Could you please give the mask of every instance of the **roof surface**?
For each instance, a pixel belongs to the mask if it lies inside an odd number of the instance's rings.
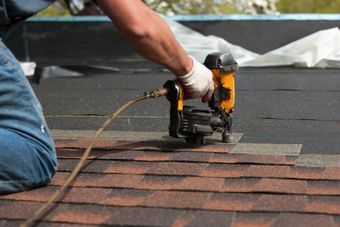
[[[283,68],[261,69],[241,69],[237,78],[237,103],[235,115],[235,143],[227,145],[218,143],[219,135],[208,141],[207,146],[194,146],[186,144],[181,140],[170,139],[165,132],[168,124],[168,102],[163,99],[146,101],[131,108],[114,122],[97,143],[81,174],[64,196],[42,220],[38,226],[46,226],[112,225],[141,226],[340,226],[340,158],[339,143],[340,129],[338,113],[340,109],[339,96],[340,79],[337,70],[314,70]],[[91,73],[79,78],[56,78],[43,81],[41,85],[33,87],[40,98],[55,139],[59,161],[59,170],[48,186],[30,191],[0,197],[0,226],[16,226],[25,219],[30,217],[60,186],[65,180],[88,144],[90,137],[107,115],[121,104],[146,90],[159,87],[172,76],[167,73],[154,71],[146,73],[121,72],[105,74]]]
[[[281,155],[246,154],[232,151],[239,145],[210,145],[194,148],[179,142],[171,142],[164,140],[138,142],[133,141],[119,142],[112,140],[101,140],[96,144],[97,149],[92,154],[84,169],[71,188],[52,210],[43,219],[41,225],[60,224],[73,224],[147,226],[240,226],[251,225],[274,226],[291,226],[296,224],[306,226],[318,226],[322,223],[326,226],[340,226],[340,168],[332,167],[310,167],[297,165],[299,158],[294,152],[300,151],[298,146],[288,146],[262,145],[262,151],[272,149],[273,153],[281,153]],[[31,216],[35,210],[55,192],[66,179],[78,160],[89,141],[83,140],[56,140],[59,160],[59,169],[49,186],[34,190],[0,197],[0,214],[3,226],[17,225],[19,221]]]

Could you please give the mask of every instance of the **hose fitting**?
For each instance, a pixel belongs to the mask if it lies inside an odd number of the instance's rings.
[[[166,88],[158,88],[160,89],[153,90],[149,92],[146,92],[144,93],[145,97],[150,98],[155,98],[165,96],[168,92]]]

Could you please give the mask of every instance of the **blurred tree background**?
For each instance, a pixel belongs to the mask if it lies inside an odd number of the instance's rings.
[[[168,15],[185,14],[256,14],[299,13],[340,13],[340,0],[296,0],[294,1],[290,0],[142,0],[157,12]],[[79,14],[76,12],[81,12],[80,8],[84,8],[84,4],[88,4],[94,7],[91,0],[58,0],[54,4],[38,14],[38,16],[69,16],[73,14]]]
[[[68,9],[64,4],[65,3],[61,3],[61,1],[56,1],[56,2],[44,10],[38,13],[36,16],[40,17],[55,16],[71,16],[71,14]]]
[[[298,0],[294,1],[290,0],[281,0],[277,2],[277,6],[278,10],[282,13],[340,13],[340,0]]]

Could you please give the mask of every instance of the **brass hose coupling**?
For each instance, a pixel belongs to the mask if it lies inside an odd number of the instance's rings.
[[[153,90],[149,92],[145,92],[144,95],[145,97],[150,98],[155,98],[165,96],[168,92],[169,91],[165,88],[158,88],[160,89]]]

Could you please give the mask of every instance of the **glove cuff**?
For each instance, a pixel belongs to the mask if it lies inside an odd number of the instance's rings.
[[[191,56],[189,56],[192,60],[193,65],[191,71],[185,75],[178,77],[178,78],[184,86],[191,83],[191,82],[193,78],[192,78],[195,72],[197,67],[197,63],[198,63],[196,59]]]

